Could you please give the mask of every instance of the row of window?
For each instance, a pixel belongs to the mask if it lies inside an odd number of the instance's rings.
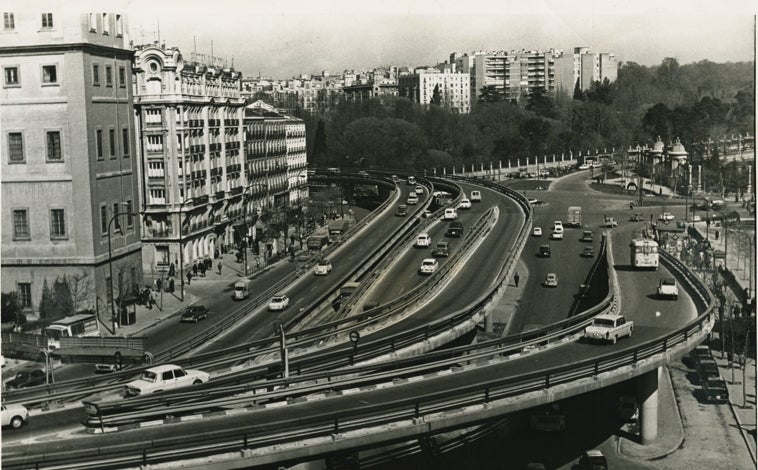
[[[20,70],[19,65],[3,66],[4,87],[8,88],[15,87],[21,87]],[[40,75],[42,79],[41,84],[43,86],[55,86],[59,85],[57,69],[58,68],[57,64],[41,65],[41,73]]]
[[[129,158],[130,145],[129,144],[129,129],[125,127],[121,129],[121,147],[123,158]],[[116,158],[117,152],[117,145],[116,130],[112,128],[108,129],[109,154],[111,159]],[[96,129],[96,145],[97,159],[101,161],[104,157],[103,134],[103,129]]]
[[[9,31],[15,30],[15,14],[12,12],[4,12],[4,30]],[[41,13],[41,29],[52,29],[54,25],[52,13]]]
[[[22,132],[12,131],[7,133],[8,150],[9,158],[9,163],[16,164],[26,162],[24,141]],[[45,132],[46,138],[46,162],[63,162],[61,142],[61,131],[57,130],[51,130]]]
[[[119,213],[122,203],[113,203],[113,215],[109,217],[107,209],[107,205],[100,205],[101,231],[103,236],[108,235],[108,226],[110,223],[116,232],[121,232],[121,215],[126,218],[127,229],[132,229],[134,222],[132,201],[128,200],[125,204],[125,213]],[[13,228],[13,240],[26,241],[31,239],[31,231],[29,213],[29,208],[12,208]],[[52,208],[49,213],[50,239],[53,240],[68,239],[68,234],[65,209],[61,208]]]
[[[108,17],[108,13],[89,13],[89,27],[91,32],[98,32],[98,19],[102,30],[102,35],[110,35],[111,26]],[[116,14],[115,17],[116,36],[123,36],[123,22],[122,15]]]
[[[100,63],[93,63],[92,68],[93,86],[101,86],[100,75]],[[126,66],[118,66],[118,86],[121,88],[126,88]],[[113,79],[112,66],[105,64],[105,87],[113,87]]]

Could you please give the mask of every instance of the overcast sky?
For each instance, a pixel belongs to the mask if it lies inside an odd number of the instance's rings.
[[[589,46],[593,52],[613,52],[620,61],[656,65],[665,57],[675,57],[683,64],[706,59],[717,62],[754,60],[754,14],[758,9],[754,0],[703,1],[625,0],[582,1],[534,0],[419,0],[382,0],[376,1],[348,0],[127,0],[122,9],[128,14],[131,36],[135,44],[151,42],[158,37],[168,45],[178,46],[187,59],[195,47],[199,53],[210,54],[212,41],[214,56],[234,60],[234,67],[247,76],[260,74],[274,78],[288,78],[305,73],[318,74],[325,70],[336,76],[346,69],[361,69],[388,65],[409,66],[431,65],[447,60],[451,52],[470,52],[475,50],[560,49],[567,51],[576,46]]]

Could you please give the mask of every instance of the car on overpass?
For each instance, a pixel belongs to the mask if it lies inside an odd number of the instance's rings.
[[[418,195],[420,195],[424,193],[424,187],[420,185],[417,185],[415,188],[415,193]]]
[[[427,233],[422,233],[417,236],[417,238],[415,244],[416,248],[426,248],[430,246],[431,244],[431,238],[429,234]]]
[[[32,370],[23,370],[18,372],[13,379],[5,382],[5,388],[8,390],[23,388],[46,384],[46,374],[44,370],[40,369],[34,369]]]
[[[457,212],[455,208],[445,208],[443,215],[443,220],[455,220],[457,217]]]
[[[327,275],[332,270],[332,266],[331,262],[327,259],[321,259],[317,264],[314,270],[314,275]]]
[[[418,204],[418,195],[417,197],[416,193],[409,193],[406,202],[407,205],[414,205]]]
[[[430,275],[435,272],[439,265],[437,260],[433,258],[427,258],[423,259],[419,270],[420,273]]]
[[[545,278],[544,285],[546,287],[557,287],[558,285],[557,274],[555,273],[548,273]]]
[[[482,197],[481,192],[477,190],[473,190],[470,194],[470,201],[473,202],[480,202],[482,201]]]
[[[581,255],[582,257],[593,258],[595,255],[594,250],[592,246],[585,246]]]
[[[472,205],[471,201],[469,199],[465,198],[463,198],[460,202],[458,207],[461,209],[470,209]]]
[[[445,241],[441,241],[436,244],[435,248],[432,252],[433,257],[449,257],[449,242]]]
[[[1,421],[2,427],[8,426],[14,429],[18,429],[24,425],[28,420],[29,416],[29,412],[27,408],[20,404],[3,404],[1,412]]]
[[[550,257],[551,255],[551,249],[550,245],[544,244],[546,245],[541,245],[539,248],[539,256],[542,257]]]
[[[126,396],[140,396],[164,391],[207,382],[209,381],[209,373],[199,370],[183,369],[180,365],[165,364],[145,369],[138,379],[126,384]]]
[[[627,321],[623,315],[613,314],[602,314],[596,316],[593,320],[591,325],[586,327],[584,333],[584,339],[592,341],[592,340],[610,342],[615,344],[620,337],[631,337],[633,329],[633,321]]]
[[[657,294],[659,298],[667,298],[677,300],[679,291],[678,290],[677,281],[673,278],[661,278],[659,282],[657,290]]]
[[[408,214],[408,210],[407,205],[403,204],[399,204],[401,205],[398,205],[395,214],[397,216],[405,216]]]
[[[533,230],[533,236],[537,236],[536,237],[542,236],[543,232],[541,227],[534,227]]]
[[[584,231],[582,236],[580,240],[582,242],[593,242],[594,237],[592,231]]]
[[[551,239],[558,240],[562,240],[564,236],[564,232],[561,230],[559,231],[553,231],[551,235]]]
[[[281,311],[285,309],[289,304],[289,299],[286,295],[282,294],[276,294],[272,299],[268,305],[268,311]]]

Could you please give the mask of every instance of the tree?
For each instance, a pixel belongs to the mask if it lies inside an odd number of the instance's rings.
[[[575,100],[582,101],[586,100],[586,97],[584,92],[581,87],[580,81],[579,77],[575,83],[575,85],[573,95],[573,99]]]
[[[55,313],[54,312],[54,303],[53,292],[49,286],[46,277],[43,281],[42,293],[39,304],[39,311],[40,319],[44,322],[49,323],[53,321]]]
[[[93,308],[92,302],[94,302],[95,291],[93,282],[87,271],[82,271],[69,277],[69,281],[72,303],[72,311],[77,312]]]
[[[325,126],[324,119],[318,119],[314,139],[312,155],[312,161],[317,165],[327,165],[327,158],[328,150]]]
[[[548,118],[553,118],[557,117],[555,101],[553,99],[543,88],[535,88],[530,94],[527,101],[526,109],[535,113],[540,116]]]
[[[26,323],[26,319],[22,312],[22,309],[19,302],[17,292],[13,291],[6,293],[2,293],[0,296],[2,300],[1,319],[2,324],[12,322],[16,325],[20,325]]]
[[[433,90],[432,97],[429,103],[433,106],[441,106],[442,104],[442,96],[439,84],[436,84]]]
[[[590,89],[587,94],[587,100],[589,101],[607,105],[613,105],[613,97],[614,89],[607,77],[601,82],[599,81],[593,81]]]
[[[481,88],[480,93],[477,99],[478,103],[493,103],[503,101],[505,101],[505,95],[504,90],[499,89],[493,85],[488,85]]]
[[[53,320],[65,317],[74,313],[74,305],[72,293],[66,276],[61,277],[63,278],[57,278],[53,284],[52,292],[53,292],[54,311]]]
[[[670,118],[671,112],[667,106],[661,102],[648,109],[642,120],[642,124],[650,138],[655,138],[659,136],[664,139],[670,138],[671,132],[671,125]]]

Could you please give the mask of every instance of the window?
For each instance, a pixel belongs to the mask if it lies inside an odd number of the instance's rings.
[[[100,84],[99,69],[99,64],[94,64],[92,65],[93,75],[93,85],[95,86],[99,86]]]
[[[42,13],[42,28],[50,29],[53,28],[53,14],[51,13]]]
[[[102,13],[102,18],[103,34],[107,35],[110,34],[110,23],[108,19],[108,14],[106,13]]]
[[[120,233],[121,231],[119,216],[119,208],[120,204],[118,203],[114,203],[113,206],[113,219],[114,229],[115,231]]]
[[[109,135],[110,153],[110,157],[115,159],[116,155],[116,145],[115,130],[113,129],[109,129]]]
[[[9,67],[4,67],[4,87],[15,87],[20,86],[19,77],[19,68],[16,66]]]
[[[97,30],[97,17],[96,13],[89,13],[89,27],[91,32],[96,32]]]
[[[32,309],[31,292],[31,283],[26,282],[26,283],[19,282],[17,285],[18,297],[19,303],[22,309]]]
[[[51,238],[66,238],[65,214],[64,209],[51,209],[50,213],[51,233]]]
[[[61,142],[61,136],[60,131],[47,131],[47,161],[62,161]]]
[[[122,36],[123,34],[123,23],[122,16],[117,14],[116,17],[116,35],[118,36]]]
[[[14,13],[10,12],[4,12],[4,29],[7,30],[14,30],[15,28],[15,22]]]
[[[133,210],[132,205],[132,201],[127,199],[126,204],[126,209],[127,227],[132,229],[133,225],[133,216],[132,214]]]
[[[101,231],[102,235],[107,235],[107,226],[108,222],[107,217],[107,208],[105,205],[101,205],[100,208],[101,227]]]
[[[105,70],[106,86],[108,87],[112,87],[113,85],[112,68],[110,65],[106,65]]]
[[[23,137],[21,132],[10,132],[6,135],[8,136],[9,154],[9,163],[23,163],[25,160],[24,156],[23,141]]]
[[[42,67],[42,81],[43,85],[53,85],[58,84],[57,75],[57,65],[46,65]]]
[[[119,87],[124,88],[126,87],[126,68],[123,66],[119,66],[118,73]]]
[[[129,155],[129,129],[127,128],[123,128],[122,131],[122,141],[123,157],[128,159]]]
[[[96,138],[97,156],[98,160],[99,160],[103,159],[103,155],[102,134],[102,130],[97,128],[96,133]]]
[[[30,239],[29,223],[28,218],[28,213],[26,209],[14,209],[13,212],[14,234],[14,239]]]

